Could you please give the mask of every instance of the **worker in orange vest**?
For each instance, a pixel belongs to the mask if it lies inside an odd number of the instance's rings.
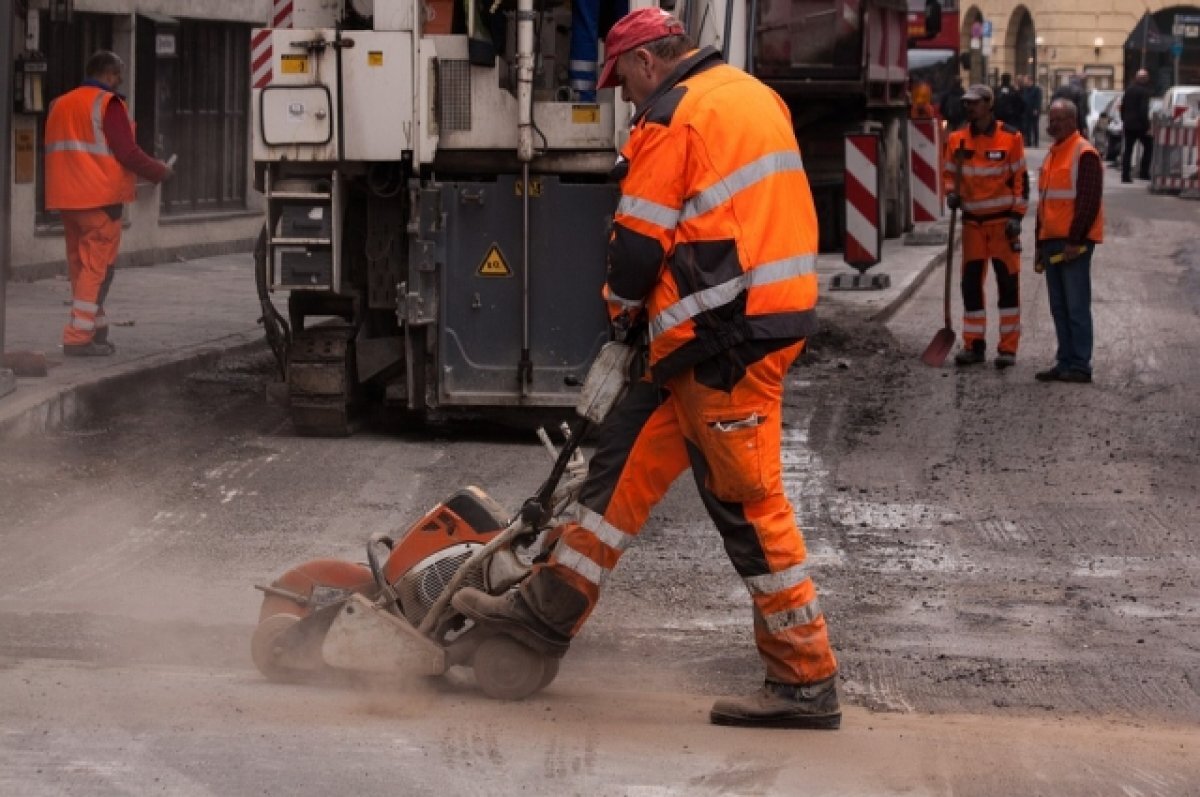
[[[929,83],[925,81],[918,81],[913,85],[911,93],[910,118],[915,119],[934,119],[938,117],[938,112],[933,102],[933,96],[932,89]]]
[[[498,596],[467,588],[454,595],[453,606],[476,622],[552,656],[562,656],[597,603],[603,585],[675,479],[690,468],[702,500],[749,595],[755,636],[766,682],[751,696],[716,701],[709,720],[722,725],[834,729],[840,724],[836,662],[800,532],[781,477],[783,393],[788,370],[815,329],[818,227],[813,199],[787,107],[778,95],[753,77],[724,63],[715,48],[696,49],[678,20],[661,8],[647,7],[628,14],[608,33],[599,88],[617,88],[636,109],[620,160],[621,195],[609,243],[605,296],[616,330],[649,324],[648,376],[635,382],[603,423],[579,499],[578,520],[560,525],[558,543],[517,590]]]
[[[151,157],[138,147],[123,96],[116,92],[123,80],[124,63],[115,53],[100,50],[88,60],[82,85],[53,101],[46,123],[45,141],[46,209],[59,211],[63,223],[72,294],[71,317],[63,332],[63,353],[73,356],[106,356],[116,349],[107,339],[108,327],[102,306],[111,285],[122,232],[123,205],[135,199],[135,175],[157,184],[173,176],[172,166]]]
[[[993,91],[985,85],[971,85],[962,98],[969,124],[949,135],[943,162],[943,177],[948,207],[963,210],[962,253],[963,349],[956,354],[955,363],[962,367],[986,361],[986,320],[984,285],[989,260],[994,268],[998,292],[999,338],[994,366],[1002,369],[1014,365],[1020,336],[1020,305],[1019,286],[1021,222],[1027,210],[1029,184],[1021,134],[1016,128],[997,120],[993,113]]]
[[[1103,169],[1099,153],[1077,130],[1077,108],[1070,100],[1058,99],[1051,103],[1047,116],[1048,133],[1054,141],[1043,163],[1039,177],[1039,201],[1036,217],[1036,238],[1035,269],[1046,276],[1048,298],[1057,336],[1056,364],[1036,374],[1038,381],[1091,383],[1093,339],[1090,268],[1095,245],[1103,241]]]

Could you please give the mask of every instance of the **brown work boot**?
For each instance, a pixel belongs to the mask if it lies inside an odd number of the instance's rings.
[[[981,346],[977,347],[963,348],[955,354],[954,361],[957,366],[968,366],[982,363],[986,361],[986,356],[985,349]]]
[[[63,350],[65,355],[70,356],[111,356],[115,351],[115,347],[110,343],[102,343],[94,341],[90,341],[82,344],[63,344]]]
[[[571,640],[552,629],[532,612],[517,590],[510,590],[500,595],[494,596],[475,588],[464,588],[454,594],[451,601],[453,607],[481,626],[506,634],[536,651],[555,658],[564,656]]]
[[[709,713],[712,724],[734,726],[832,730],[839,728],[841,717],[835,675],[824,680],[805,685],[791,685],[767,681],[759,692],[744,698],[724,698],[717,701]]]

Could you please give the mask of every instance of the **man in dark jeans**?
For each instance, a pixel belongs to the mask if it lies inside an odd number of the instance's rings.
[[[1122,183],[1132,183],[1131,171],[1133,152],[1137,143],[1141,142],[1143,150],[1139,168],[1139,179],[1150,180],[1150,168],[1153,149],[1153,139],[1150,133],[1149,104],[1152,98],[1152,92],[1148,70],[1139,69],[1132,84],[1124,92],[1121,103],[1121,115],[1123,124],[1124,147],[1122,161]]]
[[[1018,90],[1012,83],[1012,76],[1007,73],[1001,75],[1001,84],[995,96],[994,109],[994,114],[997,119],[1020,131],[1024,128],[1025,104]]]
[[[1043,98],[1042,88],[1029,76],[1024,76],[1022,80],[1023,86],[1021,90],[1021,96],[1025,103],[1025,114],[1022,132],[1026,139],[1027,146],[1035,147],[1039,145],[1040,109]]]

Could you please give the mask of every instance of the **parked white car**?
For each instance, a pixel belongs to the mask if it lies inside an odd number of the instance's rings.
[[[1095,130],[1099,117],[1114,100],[1120,98],[1122,92],[1114,90],[1100,89],[1088,89],[1086,96],[1087,105],[1086,130],[1090,132]]]
[[[1163,106],[1160,112],[1170,118],[1200,119],[1200,86],[1194,85],[1183,85],[1170,87],[1163,95]]]

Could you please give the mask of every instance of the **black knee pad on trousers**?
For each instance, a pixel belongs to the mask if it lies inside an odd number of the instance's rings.
[[[522,596],[530,609],[546,626],[565,637],[569,637],[579,620],[588,610],[589,602],[587,597],[573,586],[560,578],[552,570],[540,569],[521,586]]]

